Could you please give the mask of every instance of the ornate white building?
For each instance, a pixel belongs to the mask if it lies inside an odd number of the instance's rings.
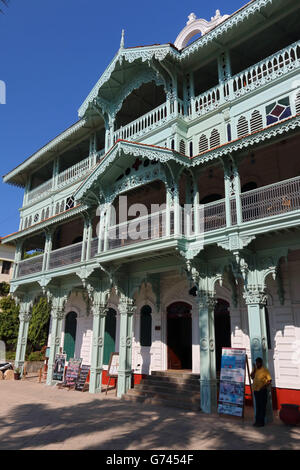
[[[131,375],[137,383],[143,376],[169,370],[184,370],[186,374],[200,374],[200,406],[204,412],[215,410],[222,345],[247,348],[250,363],[260,355],[272,373],[274,407],[283,402],[300,403],[300,237],[300,163],[299,159],[300,95],[300,51],[299,32],[300,4],[294,0],[253,0],[231,16],[222,16],[218,10],[210,22],[190,15],[186,26],[173,44],[126,48],[123,35],[119,50],[80,108],[78,121],[4,177],[5,182],[25,188],[19,232],[5,238],[4,242],[17,244],[12,293],[21,301],[20,330],[16,362],[23,365],[32,304],[37,296],[47,293],[52,302],[52,318],[49,338],[50,352],[48,384],[52,383],[52,367],[56,353],[61,349],[91,365],[90,392],[99,392],[106,373],[110,353],[117,350],[120,355],[118,396],[125,394],[132,386]],[[119,206],[126,195],[130,218],[125,222]],[[33,258],[24,260],[24,254],[32,250],[42,250]],[[182,218],[184,204],[192,205],[183,225]],[[127,237],[133,227],[142,233],[140,238]],[[132,204],[142,204],[149,211],[141,216],[141,207]],[[155,214],[150,215],[151,204],[159,205]]]

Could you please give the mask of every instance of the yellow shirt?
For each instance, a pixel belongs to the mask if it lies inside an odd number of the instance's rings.
[[[253,389],[254,391],[258,391],[262,389],[271,379],[271,376],[268,370],[262,366],[260,369],[256,369],[255,376],[253,382]]]

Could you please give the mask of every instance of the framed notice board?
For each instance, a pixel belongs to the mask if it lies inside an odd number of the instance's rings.
[[[54,381],[63,382],[64,378],[65,365],[66,361],[66,354],[60,354],[60,353],[55,355],[55,359],[53,371],[53,377],[52,377]]]
[[[119,361],[119,353],[112,353],[110,358],[107,375],[113,378],[117,378],[118,377]]]
[[[246,349],[228,348],[222,348],[221,372],[220,379],[220,386],[218,408],[218,413],[241,417],[243,416],[244,410],[245,383],[246,363]]]
[[[68,364],[65,381],[65,385],[69,387],[75,387],[80,372],[81,362],[82,364],[82,359],[78,359],[72,358],[73,359],[69,359]]]
[[[90,366],[88,365],[82,365],[80,371],[77,381],[76,380],[75,390],[80,391],[84,391],[90,369]]]

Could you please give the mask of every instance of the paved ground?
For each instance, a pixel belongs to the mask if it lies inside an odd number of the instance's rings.
[[[244,449],[300,449],[300,427],[287,427],[278,418],[271,424],[263,428],[252,428],[252,411],[249,409],[245,421],[230,417],[208,416],[203,414],[156,406],[133,404],[118,400],[112,391],[105,397],[104,392],[100,395],[63,390],[37,383],[35,379],[21,381],[0,381],[0,449],[27,449],[66,450],[75,449],[132,450],[136,449],[165,450]]]

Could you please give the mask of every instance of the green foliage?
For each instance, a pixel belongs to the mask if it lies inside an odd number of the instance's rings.
[[[27,356],[26,360],[29,361],[43,361],[44,359],[44,355],[42,351],[34,351],[36,352],[32,352]]]
[[[0,285],[0,297],[3,297],[8,295],[10,290],[10,286],[9,284],[5,282],[1,282]]]
[[[48,303],[46,298],[40,298],[40,300],[33,306],[31,320],[29,325],[28,336],[28,341],[31,347],[31,351],[37,350],[39,351],[47,342],[49,326],[50,318],[50,307]]]
[[[6,360],[9,361],[14,361],[15,359],[15,351],[6,351]]]
[[[32,251],[24,253],[23,259],[25,260],[26,259],[32,258],[36,256],[38,256],[42,254],[43,254],[43,250],[34,250],[36,251]]]
[[[19,324],[19,307],[15,303],[14,299],[9,296],[0,299],[0,339],[6,343],[7,351],[15,350],[17,344]]]

